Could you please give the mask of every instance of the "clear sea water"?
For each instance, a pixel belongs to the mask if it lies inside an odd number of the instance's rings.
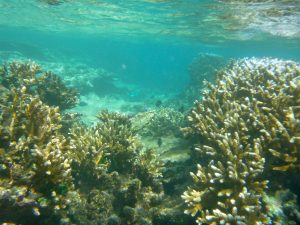
[[[82,113],[84,122],[91,124],[97,121],[95,115],[102,109],[126,113],[132,116],[140,112],[148,112],[161,106],[172,107],[177,110],[182,107],[176,103],[181,101],[181,95],[191,83],[190,65],[200,55],[217,56],[227,60],[248,57],[268,57],[300,61],[300,0],[106,0],[0,0],[0,63],[15,61],[33,61],[60,76],[67,85],[77,88],[81,94],[79,104],[70,111]],[[181,167],[190,166],[188,161],[192,146],[179,135],[174,135],[171,139],[158,137],[144,138],[142,143],[148,148],[154,147],[161,151],[164,159],[170,157],[175,161],[179,158],[179,169],[186,180],[190,171],[196,171],[196,165],[190,170]],[[181,191],[177,196],[182,207],[183,201],[180,196],[186,188],[176,184],[169,184]],[[79,182],[75,184],[87,192],[86,196],[91,193],[89,189]],[[192,106],[192,102],[187,102],[183,111],[187,112]],[[195,224],[194,218],[186,216],[191,224]],[[113,225],[122,223],[113,223],[115,214],[109,216]],[[136,210],[142,214],[142,208],[138,205]],[[33,210],[34,218],[40,213]],[[174,175],[175,183],[181,180]],[[0,217],[7,212],[0,210]],[[0,176],[6,168],[1,167]],[[25,219],[23,224],[32,224]],[[104,197],[110,191],[105,189]],[[172,201],[168,207],[173,208]],[[0,155],[4,152],[0,147]],[[187,163],[181,165],[181,160]],[[46,199],[40,197],[41,202]],[[5,199],[4,193],[1,198]],[[29,195],[35,196],[27,191]]]
[[[191,0],[185,1],[175,0],[111,1],[89,0],[13,0],[7,1],[1,0],[0,5],[0,58],[2,62],[12,59],[27,59],[39,62],[42,66],[56,71],[59,75],[64,76],[64,72],[58,70],[54,63],[58,63],[64,68],[64,64],[81,63],[94,69],[102,69],[111,74],[115,82],[124,87],[133,86],[123,96],[139,100],[154,93],[164,97],[178,93],[184,89],[189,80],[188,67],[192,60],[199,54],[215,54],[227,58],[256,57],[276,57],[296,60],[300,60],[300,1],[257,1],[249,2],[237,1]],[[114,91],[118,92],[117,88],[104,89],[97,94],[109,95]],[[87,73],[83,81],[88,79]],[[115,108],[121,111],[120,106]],[[77,76],[75,72],[73,79]]]

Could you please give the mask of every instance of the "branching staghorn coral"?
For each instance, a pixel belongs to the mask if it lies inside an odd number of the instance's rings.
[[[149,149],[139,155],[134,164],[134,168],[133,170],[134,174],[136,174],[137,178],[139,178],[144,186],[151,186],[155,187],[156,186],[159,190],[161,187],[161,183],[160,179],[162,178],[162,170],[164,165],[163,164],[157,157],[156,153],[151,149]]]
[[[65,86],[59,77],[50,72],[44,72],[37,64],[31,63],[12,62],[12,63],[3,65],[0,71],[0,78],[1,84],[5,87],[9,89],[14,88],[18,88],[22,86],[26,87],[26,93],[33,95],[39,95],[39,97],[42,101],[50,106],[59,106],[61,110],[68,109],[73,107],[77,104],[78,100],[78,92],[73,88],[69,88]]]
[[[131,122],[128,117],[119,113],[110,113],[106,110],[102,110],[97,116],[100,121],[101,122],[97,124],[96,129],[102,136],[102,140],[106,145],[107,152],[109,153],[110,169],[118,172],[122,173],[130,171],[134,162],[134,159],[138,154],[142,146],[134,132],[132,128]]]
[[[216,85],[208,85],[209,90],[205,92],[202,102],[197,102],[189,117],[190,126],[183,129],[186,134],[198,139],[195,153],[201,160],[198,165],[198,173],[191,173],[194,180],[195,185],[187,190],[182,196],[188,206],[186,213],[197,216],[197,224],[218,224],[222,223],[229,224],[266,224],[268,220],[262,199],[267,187],[268,179],[272,183],[271,175],[265,173],[273,170],[285,171],[299,168],[299,115],[300,65],[294,62],[267,58],[259,59],[243,59],[234,62],[219,73]]]
[[[252,139],[243,134],[243,130],[247,128],[245,121],[238,117],[236,113],[245,111],[235,103],[226,102],[229,106],[229,111],[223,110],[224,123],[232,121],[235,122],[229,127],[221,130],[212,118],[203,127],[203,136],[199,139],[208,139],[196,149],[201,152],[202,157],[206,157],[208,162],[204,163],[204,167],[199,164],[197,174],[191,173],[197,188],[186,191],[182,196],[188,204],[190,208],[185,212],[193,215],[197,214],[197,222],[200,224],[205,223],[214,224],[218,224],[223,222],[231,224],[256,224],[257,220],[264,220],[265,215],[260,213],[261,209],[261,205],[260,198],[263,191],[266,187],[267,182],[262,179],[262,174],[264,166],[264,158],[260,157],[262,149],[259,139]],[[205,117],[208,118],[212,115],[206,113]],[[235,108],[241,108],[237,112]],[[205,127],[210,127],[210,129],[205,129]],[[234,110],[230,110],[231,106]]]
[[[103,141],[102,135],[94,128],[90,128],[82,126],[77,124],[72,127],[70,131],[70,135],[71,141],[75,147],[70,156],[73,160],[73,171],[76,182],[76,180],[81,183],[84,183],[84,186],[92,186],[98,183],[103,183],[105,179],[108,186],[109,184],[106,178],[107,174],[107,169],[110,164],[107,158],[107,153],[104,151],[107,145]]]
[[[45,72],[39,80],[41,80],[40,81],[37,87],[37,92],[41,99],[47,104],[51,106],[59,106],[60,110],[70,109],[71,108],[75,107],[78,102],[78,98],[79,94],[76,89],[72,88],[66,87],[60,78],[54,74],[50,72]]]
[[[52,107],[45,104],[39,97],[50,95],[38,92],[38,84],[46,85],[40,79],[44,79],[52,83],[52,78],[39,74],[37,79],[34,79],[40,69],[28,64],[12,64],[9,72],[2,71],[0,88],[1,92],[0,108],[0,222],[5,223],[9,222],[27,224],[143,224],[151,224],[155,216],[159,211],[159,206],[164,196],[162,185],[162,164],[152,150],[141,152],[142,146],[131,127],[131,123],[128,117],[120,114],[103,111],[99,114],[100,123],[93,127],[87,127],[80,123],[76,125],[76,120],[71,116],[71,121],[65,124],[63,134],[61,130],[62,120],[58,107]],[[73,127],[67,135],[67,129],[71,126]],[[45,93],[50,93],[44,85]],[[56,90],[49,85],[50,89]]]
[[[34,97],[26,93],[26,87],[22,87],[18,90],[14,88],[6,93],[5,97],[5,101],[1,102],[0,131],[0,148],[1,152],[0,159],[1,170],[0,175],[0,203],[1,211],[6,213],[0,217],[2,222],[9,221],[21,222],[23,218],[14,217],[14,212],[20,212],[20,215],[25,215],[30,220],[36,220],[35,216],[40,216],[44,219],[58,213],[59,209],[64,209],[67,205],[67,201],[65,197],[68,191],[73,190],[73,179],[71,175],[71,166],[66,154],[73,148],[68,142],[58,131],[60,128],[60,116],[58,108],[50,107],[42,103],[38,97]]]
[[[95,224],[96,222],[104,224],[134,224],[151,223],[155,214],[159,212],[157,208],[163,197],[162,182],[162,169],[163,165],[158,159],[154,152],[150,150],[141,153],[142,145],[132,129],[130,120],[127,116],[117,113],[111,113],[107,111],[101,111],[98,116],[100,122],[93,127],[89,128],[81,126],[74,126],[70,131],[70,135],[71,141],[75,147],[74,150],[70,156],[73,160],[72,167],[76,184],[82,192],[82,204],[90,210],[81,211],[82,218],[74,216],[75,220],[82,224]],[[87,217],[91,218],[90,222]]]

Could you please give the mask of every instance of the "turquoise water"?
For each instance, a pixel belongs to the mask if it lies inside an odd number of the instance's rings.
[[[226,58],[257,57],[278,57],[288,59],[299,59],[300,46],[299,41],[300,34],[299,1],[270,1],[258,3],[245,3],[234,1],[228,3],[220,1],[93,1],[52,1],[26,1],[18,1],[0,2],[0,43],[3,61],[10,57],[8,52],[16,52],[25,58],[50,62],[70,61],[75,60],[96,68],[102,68],[110,72],[123,81],[136,84],[143,89],[148,88],[165,94],[177,92],[183,89],[187,83],[189,78],[187,68],[191,61],[200,53],[216,54]]]
[[[300,0],[294,0],[107,0],[0,0],[0,63],[21,62],[33,62],[58,75],[67,86],[78,90],[80,97],[75,107],[61,111],[61,115],[80,113],[85,132],[63,133],[67,140],[83,137],[79,152],[87,151],[86,158],[90,157],[84,165],[71,164],[73,186],[68,190],[67,184],[60,181],[46,191],[38,185],[44,182],[42,178],[32,185],[30,172],[20,182],[6,181],[14,175],[13,168],[20,174],[19,162],[28,156],[8,156],[5,160],[0,157],[0,223],[25,224],[127,224],[186,225],[205,224],[184,213],[184,202],[180,196],[187,188],[196,186],[189,177],[191,171],[196,172],[198,162],[207,166],[208,160],[194,151],[200,144],[205,146],[207,141],[195,131],[193,135],[199,135],[186,141],[179,127],[187,126],[193,102],[202,99],[202,93],[207,90],[201,81],[207,80],[214,83],[217,71],[236,60],[255,57],[256,63],[269,62],[260,58],[279,58],[270,63],[278,63],[280,68],[284,67],[281,60],[300,62]],[[271,180],[270,191],[258,200],[264,199],[261,208],[268,208],[268,222],[256,224],[291,224],[300,224],[299,214],[299,169],[290,173],[297,179],[284,182],[284,173],[275,174],[267,169],[262,175],[265,180]],[[136,154],[133,158],[120,154],[127,163],[117,161],[113,153],[105,152],[114,143],[122,143],[102,139],[89,143],[90,138],[97,138],[99,133],[107,131],[115,125],[101,123],[99,131],[95,125],[99,120],[96,116],[99,111],[106,109],[112,112],[121,112],[130,118],[135,131],[127,136],[128,121],[118,127],[122,132],[110,136],[126,134],[126,146]],[[281,118],[285,126],[288,119],[293,120],[294,142],[284,142],[287,146],[295,144],[296,159],[283,154],[279,156],[293,161],[291,167],[300,168],[299,163],[299,106],[293,105],[283,111],[296,111]],[[145,167],[150,170],[159,165],[155,160],[133,165],[129,163],[145,160],[136,151],[139,145],[131,144],[134,134],[142,141],[141,153],[151,148],[166,165],[159,176],[152,179],[152,171],[147,174]],[[38,145],[24,134],[20,134],[19,139],[0,146],[0,154],[5,155],[17,141],[30,140],[30,156]],[[0,102],[1,126],[7,126],[6,114],[2,114],[3,101],[11,99],[3,98]],[[103,145],[100,149],[109,160],[102,163],[102,158],[94,152],[100,141]],[[61,199],[74,200],[65,204],[67,212],[57,208]],[[0,141],[5,140],[8,128],[0,128]],[[229,224],[245,224],[254,225],[252,217],[252,222],[241,223],[228,219]],[[21,215],[30,215],[27,219],[14,217],[14,210]],[[286,85],[297,84],[299,75],[295,71],[296,77]],[[102,170],[106,171],[107,177],[98,174],[97,180],[93,175]],[[36,166],[31,160],[26,169]],[[22,188],[27,185],[31,187],[23,193]],[[0,97],[5,91],[0,84]],[[49,158],[43,165],[54,163]],[[118,163],[127,172],[119,171]],[[272,177],[278,176],[278,181],[273,183]],[[23,204],[23,198],[32,200]],[[202,207],[198,205],[197,217]],[[209,221],[212,217],[201,215]],[[226,224],[222,219],[216,224]],[[160,185],[154,183],[162,178]],[[62,198],[57,201],[56,194]],[[282,193],[278,194],[277,185]],[[287,99],[280,99],[282,104]],[[276,114],[276,109],[269,110]],[[283,144],[282,149],[289,149]],[[64,117],[63,122],[69,123]]]

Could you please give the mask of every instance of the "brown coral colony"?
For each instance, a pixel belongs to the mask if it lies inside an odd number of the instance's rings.
[[[292,170],[299,170],[299,132],[300,126],[299,115],[300,65],[292,61],[285,61],[267,58],[259,59],[252,58],[235,61],[226,68],[219,72],[216,84],[208,86],[208,91],[204,93],[202,102],[196,102],[195,106],[188,117],[190,125],[182,130],[187,134],[198,138],[195,149],[196,154],[207,159],[198,165],[197,173],[191,173],[195,184],[181,195],[188,207],[186,213],[196,216],[198,224],[266,224],[271,220],[277,220],[271,217],[263,197],[274,190],[289,187],[287,183],[278,184],[272,175],[277,171],[286,180],[299,180],[299,175]]]
[[[77,104],[79,95],[76,89],[65,86],[62,80],[52,72],[46,72],[34,63],[13,62],[2,66],[0,72],[0,222],[16,224],[166,224],[178,225],[183,224],[221,224],[244,225],[271,224],[296,224],[299,213],[296,197],[300,188],[299,184],[300,154],[300,63],[268,58],[237,59],[218,71],[214,84],[206,82],[206,88],[199,84],[203,92],[202,99],[197,101],[184,120],[183,113],[168,107],[137,114],[132,118],[117,112],[101,111],[97,116],[98,121],[93,125],[86,125],[67,111]],[[163,163],[155,149],[149,149],[141,142],[140,135],[158,137],[170,133],[179,136],[179,126],[188,125],[181,130],[189,142],[192,157],[185,162]],[[274,196],[281,199],[281,208],[274,210]],[[197,76],[196,69],[201,67],[195,66],[193,70],[193,76]],[[218,57],[216,64],[224,64]],[[191,83],[188,90],[194,90]],[[191,179],[186,175],[190,171]],[[169,174],[177,174],[172,178]],[[184,217],[184,213],[192,216]],[[200,61],[205,61],[202,55]]]

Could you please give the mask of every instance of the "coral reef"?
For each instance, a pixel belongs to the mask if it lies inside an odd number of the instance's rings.
[[[153,110],[136,114],[131,120],[133,124],[133,128],[141,135],[145,136],[160,137],[170,135],[178,135],[180,132],[180,127],[184,126],[185,119],[183,113],[179,112],[172,108],[160,108],[156,110]]]
[[[75,147],[75,151],[72,152],[73,164],[73,171],[76,185],[80,188],[81,192],[85,199],[92,199],[84,203],[87,211],[78,213],[85,218],[77,218],[80,224],[92,224],[97,221],[106,224],[150,224],[154,216],[159,212],[158,207],[164,196],[161,181],[163,165],[152,150],[141,152],[141,144],[132,130],[130,121],[128,117],[118,113],[110,113],[107,111],[101,111],[98,116],[100,122],[95,126],[91,128],[87,128],[80,126],[76,126],[71,129],[70,136]],[[87,219],[89,214],[98,215],[89,222]]]
[[[78,102],[79,94],[76,89],[66,87],[62,81],[59,77],[49,72],[45,72],[39,79],[40,80],[38,85],[37,86],[37,93],[43,101],[47,104],[51,106],[59,106],[60,110],[70,109],[71,108],[75,107]]]
[[[272,220],[272,224],[299,224],[300,220],[300,210],[299,206],[297,202],[297,195],[288,190],[278,190],[272,195],[267,195],[263,196],[263,199],[267,206],[268,210],[268,216],[273,219]]]
[[[188,71],[189,69],[190,81],[190,85],[202,85],[199,87],[203,87],[203,80],[206,80],[210,82],[213,82],[216,77],[216,72],[220,69],[226,65],[226,59],[222,57],[217,55],[209,54],[199,54],[199,55],[195,57],[189,66]],[[198,87],[198,91],[201,90]]]
[[[75,87],[79,90],[81,94],[83,94],[91,91],[95,92],[102,91],[101,88],[105,88],[105,83],[112,80],[116,79],[116,75],[105,70],[101,68],[95,68],[90,66],[86,64],[73,59],[68,58],[68,60],[62,59],[58,62],[53,63],[41,62],[42,65],[47,69],[58,75],[62,75],[63,80],[68,86]],[[51,56],[56,58],[60,56]]]
[[[75,147],[73,152],[71,152],[70,156],[73,160],[73,172],[75,177],[80,175],[81,176],[80,180],[84,179],[88,181],[92,181],[94,183],[102,177],[103,174],[104,176],[108,166],[108,162],[105,158],[104,148],[105,150],[106,145],[103,141],[102,135],[95,129],[77,125],[74,125],[70,131],[70,135],[71,141]]]
[[[128,117],[119,113],[110,113],[105,110],[99,113],[97,117],[101,121],[95,129],[102,135],[103,141],[106,145],[107,151],[109,151],[110,157],[110,167],[111,169],[120,173],[126,172],[131,170],[135,157],[141,149],[141,144],[138,140],[137,137],[131,128],[131,122]]]
[[[201,91],[204,87],[204,81],[213,82],[216,78],[216,74],[218,70],[225,66],[227,62],[226,59],[220,56],[211,54],[200,54],[195,57],[189,66],[188,70],[189,72],[189,82],[187,86],[179,97],[180,100],[180,104],[190,107],[190,106],[195,100],[199,98],[199,94],[201,94]]]
[[[28,220],[36,221],[38,215],[41,221],[50,220],[49,217],[58,214],[57,210],[66,208],[67,203],[65,196],[67,192],[74,189],[71,173],[70,161],[67,156],[67,152],[73,148],[66,139],[66,138],[59,134],[60,124],[60,115],[57,108],[50,107],[41,102],[39,98],[26,94],[26,87],[24,86],[18,90],[14,88],[6,93],[4,101],[1,101],[0,132],[0,148],[1,152],[0,159],[0,191],[1,222],[8,221],[14,221],[20,223],[24,223],[22,216],[26,215]]]
[[[73,88],[69,88],[65,86],[59,77],[55,75],[50,72],[44,72],[37,64],[31,63],[12,62],[12,63],[3,65],[0,70],[1,84],[5,87],[9,89],[14,88],[26,87],[26,93],[33,95],[39,95],[39,97],[42,101],[50,106],[58,106],[62,110],[69,109],[73,107],[77,104],[78,100],[78,92]]]
[[[209,84],[201,102],[196,102],[196,106],[189,115],[190,126],[183,129],[186,135],[193,136],[195,143],[194,159],[198,162],[198,169],[196,173],[191,173],[195,183],[182,196],[188,206],[187,213],[197,217],[197,224],[207,224],[267,224],[268,219],[267,208],[262,199],[266,192],[268,181],[271,190],[279,189],[283,185],[288,185],[286,181],[278,185],[278,175],[290,181],[297,180],[300,176],[292,171],[299,169],[299,134],[300,124],[299,115],[300,65],[292,61],[285,61],[267,58],[259,59],[242,59],[232,63],[218,74],[216,85]]]
[[[15,63],[2,68],[1,86],[0,115],[0,223],[35,224],[151,224],[153,220],[160,211],[160,205],[164,197],[162,182],[162,173],[163,165],[153,150],[142,150],[142,146],[137,136],[133,130],[129,118],[118,113],[100,112],[98,116],[100,122],[93,127],[88,127],[81,123],[76,114],[66,114],[67,122],[63,124],[59,108],[46,105],[47,99],[41,101],[40,96],[47,98],[48,95],[41,94],[37,91],[42,79],[47,80],[47,76],[38,72],[39,68],[30,64],[20,64]],[[50,86],[44,86],[45,89],[54,87]],[[49,82],[53,82],[52,77]]]
[[[267,58],[259,59],[252,58],[235,61],[219,72],[215,86],[208,83],[201,102],[197,102],[188,117],[189,125],[183,129],[185,135],[191,137],[190,141],[194,146],[191,158],[178,161],[170,161],[162,162],[154,149],[149,149],[142,145],[139,135],[156,137],[158,146],[162,144],[161,136],[178,136],[180,126],[186,125],[183,114],[173,109],[161,107],[161,103],[157,104],[158,109],[130,117],[116,112],[102,111],[97,115],[98,122],[92,126],[88,126],[81,122],[79,113],[69,113],[61,115],[60,110],[72,108],[77,100],[76,92],[64,86],[61,80],[50,72],[43,72],[37,65],[30,63],[22,64],[14,62],[3,66],[0,71],[0,223],[33,224],[157,224],[267,224],[299,223],[299,208],[296,197],[300,189],[298,182],[300,163],[299,147],[300,137],[300,65],[294,62]],[[182,199],[187,203],[186,215],[183,215],[185,205]],[[189,171],[193,171],[197,166],[197,171],[188,176]],[[274,204],[283,206],[274,209]],[[196,216],[196,221],[188,215]],[[186,148],[186,143],[179,147]]]

